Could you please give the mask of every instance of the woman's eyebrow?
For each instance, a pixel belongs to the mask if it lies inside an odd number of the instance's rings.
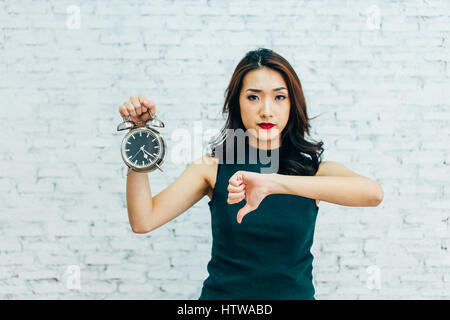
[[[261,92],[263,90],[250,88],[246,90],[246,92],[249,91],[257,92]],[[284,87],[281,87],[273,89],[273,91],[277,91],[282,90],[287,88]]]

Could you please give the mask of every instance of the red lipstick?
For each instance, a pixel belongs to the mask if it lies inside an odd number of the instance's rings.
[[[273,127],[275,125],[271,123],[259,123],[258,125],[263,129],[269,129]]]

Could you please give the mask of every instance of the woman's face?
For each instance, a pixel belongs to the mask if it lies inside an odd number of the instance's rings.
[[[253,70],[247,73],[244,78],[239,100],[240,104],[240,110],[243,123],[249,135],[249,145],[262,149],[273,149],[281,146],[281,133],[286,126],[289,118],[290,110],[290,100],[286,83],[280,73],[267,67]],[[260,123],[270,123],[275,124],[270,129],[264,128]]]

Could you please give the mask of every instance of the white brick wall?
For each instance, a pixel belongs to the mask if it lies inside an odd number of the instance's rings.
[[[220,113],[225,88],[237,63],[247,51],[260,47],[272,48],[290,61],[301,79],[311,116],[322,115],[312,122],[313,138],[325,141],[324,159],[338,161],[357,172],[377,180],[385,189],[384,201],[377,207],[347,207],[321,202],[312,252],[315,258],[313,273],[317,299],[450,299],[450,232],[449,228],[450,136],[449,69],[450,1],[359,1],[344,3],[329,0],[311,1],[50,1],[0,1],[0,89],[2,136],[0,152],[0,299],[197,299],[204,279],[211,246],[210,216],[206,197],[182,215],[149,235],[132,234],[128,221],[125,196],[125,169],[118,152],[123,133],[114,131],[121,119],[117,111],[119,105],[132,94],[143,92],[157,103],[159,115],[167,123],[162,132],[171,151],[173,129],[183,126],[191,130],[190,121],[201,121],[203,128],[220,128],[223,123]],[[158,171],[149,174],[153,193],[159,193],[183,171],[185,166],[170,162],[170,155],[165,165],[167,176]],[[72,265],[80,267],[80,290],[68,285],[77,275],[66,273]],[[73,29],[73,13],[66,11],[70,5],[80,6],[80,29]],[[379,28],[369,23],[378,20],[368,9],[373,4],[380,10]]]

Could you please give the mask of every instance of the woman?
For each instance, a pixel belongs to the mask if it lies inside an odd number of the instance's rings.
[[[156,229],[180,215],[206,195],[211,199],[208,204],[210,208],[213,239],[211,257],[207,267],[209,275],[203,284],[200,299],[314,299],[315,292],[312,281],[312,265],[313,257],[310,251],[312,245],[319,200],[346,206],[376,206],[383,200],[383,189],[377,182],[350,170],[343,165],[333,161],[320,161],[323,150],[322,142],[315,144],[304,139],[310,128],[304,97],[299,79],[290,64],[282,57],[271,50],[261,48],[247,53],[237,66],[227,89],[223,112],[229,115],[220,136],[211,145],[212,153],[204,155],[190,164],[174,182],[152,198],[147,174],[132,171],[127,178],[127,202],[129,219],[133,232],[146,233]],[[119,108],[120,115],[125,118],[130,115],[133,122],[149,120],[148,110],[156,114],[156,104],[141,94],[132,97]],[[239,130],[245,130],[244,158],[238,160],[233,151],[242,151],[235,142]],[[265,151],[277,164],[276,168],[271,170],[261,158]],[[257,158],[250,157],[257,151]]]

